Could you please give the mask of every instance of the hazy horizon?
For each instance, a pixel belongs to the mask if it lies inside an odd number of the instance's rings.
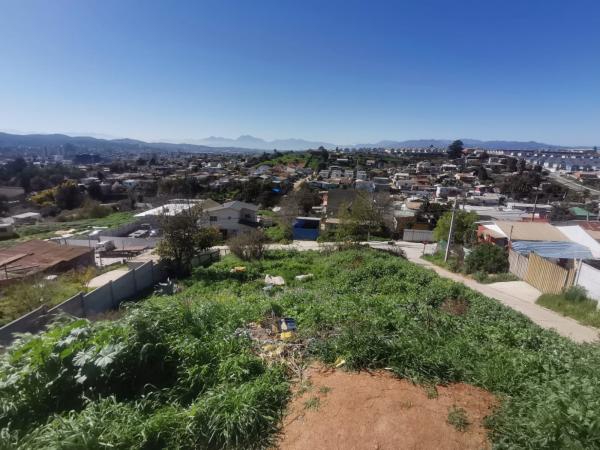
[[[258,3],[238,1],[166,2],[119,1],[85,2],[28,0],[0,3],[0,54],[6,70],[0,71],[0,128],[25,133],[58,133],[140,139],[146,141],[188,142],[216,135],[233,139],[246,134],[269,140],[293,138],[344,145],[391,140],[470,138],[484,140],[534,141],[563,146],[592,146],[600,144],[600,60],[600,3],[588,1],[507,1],[501,3],[435,0],[402,4],[386,1],[371,5],[353,1],[287,3],[271,0]]]

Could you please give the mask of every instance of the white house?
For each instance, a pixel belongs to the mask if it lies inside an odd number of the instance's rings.
[[[257,216],[258,206],[253,204],[239,201],[232,201],[219,206],[208,208],[204,210],[205,216],[202,220],[202,225],[215,227],[226,236],[234,235],[244,231],[248,231],[258,226],[258,221]]]

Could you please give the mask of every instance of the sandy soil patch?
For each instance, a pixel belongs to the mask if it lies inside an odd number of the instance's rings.
[[[491,413],[496,401],[494,396],[487,391],[465,384],[456,384],[427,389],[397,378],[386,372],[367,372],[355,373],[312,367],[307,372],[307,380],[299,386],[284,423],[278,448],[285,450],[344,449],[390,450],[403,449],[486,449],[491,447],[482,420]],[[460,432],[456,426],[449,423],[449,414],[459,411],[458,416],[466,418],[466,428]]]

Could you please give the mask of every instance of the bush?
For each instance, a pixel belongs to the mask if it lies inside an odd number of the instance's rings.
[[[245,261],[257,260],[263,257],[265,250],[265,246],[267,239],[264,233],[260,230],[253,230],[246,233],[240,233],[227,241],[230,251],[239,258]]]
[[[272,242],[287,243],[293,239],[292,231],[290,227],[282,224],[277,225],[272,227],[267,228],[264,233],[267,238]]]
[[[506,251],[500,247],[489,243],[484,243],[476,246],[473,249],[465,259],[464,269],[467,274],[476,272],[495,273],[500,273],[508,271],[508,257]]]
[[[569,301],[576,302],[582,302],[588,300],[587,291],[584,287],[578,286],[572,286],[566,290],[565,290],[564,294],[564,298]]]

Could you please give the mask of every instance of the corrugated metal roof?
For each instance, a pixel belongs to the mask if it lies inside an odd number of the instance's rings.
[[[600,244],[585,230],[582,227],[575,225],[571,226],[558,226],[556,227],[572,241],[576,243],[580,244],[588,248],[591,252],[594,258],[600,258]]]
[[[533,252],[540,256],[545,258],[562,259],[592,259],[593,256],[589,249],[583,245],[572,242],[560,242],[538,241],[518,241],[512,243],[512,249],[518,253],[523,254],[528,254]]]

